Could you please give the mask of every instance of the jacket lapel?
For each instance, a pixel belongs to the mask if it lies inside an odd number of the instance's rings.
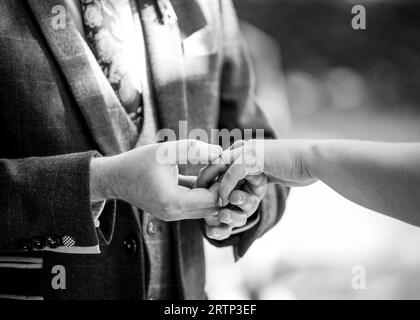
[[[99,66],[91,51],[77,29],[72,19],[66,17],[66,27],[62,29],[53,28],[53,18],[57,15],[52,13],[52,8],[57,5],[65,6],[63,0],[26,0],[47,42],[67,81],[76,101],[101,152],[106,155],[111,155],[130,150],[135,144],[138,137],[136,128],[129,118]]]
[[[187,107],[186,88],[183,56],[181,34],[177,23],[163,23],[162,18],[155,0],[139,0],[140,12],[145,36],[146,48],[150,65],[150,69],[154,92],[161,128],[171,129],[178,133],[179,121],[187,121]]]

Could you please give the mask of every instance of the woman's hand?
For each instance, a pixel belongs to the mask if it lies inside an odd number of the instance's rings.
[[[243,180],[258,175],[265,174],[270,182],[277,183],[292,187],[310,185],[319,179],[344,197],[364,207],[404,221],[420,227],[420,199],[419,195],[420,185],[420,143],[387,143],[360,141],[328,140],[323,141],[287,140],[252,140],[247,142],[239,142],[230,150],[224,151],[218,164],[212,164],[202,172],[203,177],[223,165],[226,172],[221,181],[219,194],[224,204],[228,202],[231,195],[236,186]]]
[[[243,181],[255,181],[257,184],[263,174],[267,178],[269,183],[279,183],[289,187],[302,186],[307,186],[317,181],[310,172],[311,164],[311,142],[302,140],[250,140],[236,142],[229,150],[224,151],[221,157],[217,162],[206,167],[200,174],[199,181],[222,174],[224,174],[222,179],[219,193],[223,206],[227,205],[236,187]]]
[[[206,218],[206,232],[208,237],[215,240],[223,240],[228,238],[232,235],[233,231],[240,232],[238,228],[244,227],[248,225],[248,219],[256,213],[265,194],[267,189],[267,176],[257,169],[252,171],[252,174],[246,176],[233,183],[233,188],[224,200],[221,196],[219,200],[220,211],[217,216]],[[205,188],[213,184],[219,188],[221,184],[226,183],[226,175],[230,174],[229,158],[232,156],[232,160],[235,155],[233,151],[245,146],[240,142],[235,144],[229,149],[218,159],[206,167],[201,171],[196,183],[197,187]]]

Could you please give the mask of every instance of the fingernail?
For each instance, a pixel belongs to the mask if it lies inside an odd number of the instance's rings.
[[[219,234],[216,232],[212,232],[210,237],[214,239],[218,239],[219,238]]]
[[[223,200],[220,196],[219,198],[219,202],[218,200],[219,207],[223,207]]]
[[[242,199],[240,195],[238,194],[233,194],[230,199],[230,202],[233,204],[237,205],[241,203]]]
[[[228,223],[230,223],[232,219],[231,220],[231,215],[228,211],[227,213],[226,211],[225,216],[223,219],[223,222]]]

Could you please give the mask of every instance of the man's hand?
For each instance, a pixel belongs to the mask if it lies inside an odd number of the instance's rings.
[[[257,210],[264,196],[267,189],[267,177],[262,173],[255,173],[257,174],[242,177],[232,185],[233,189],[220,190],[219,206],[222,208],[217,216],[210,217],[205,219],[206,225],[206,233],[209,238],[216,240],[224,240],[230,237],[234,229],[242,227],[246,225],[249,219]],[[206,167],[201,171],[196,184],[199,187],[207,187],[217,179],[219,181],[211,187],[220,188],[220,181],[225,183],[231,174],[232,168],[229,161],[223,161],[234,155],[234,150],[242,146],[244,142],[240,142],[233,145],[229,150],[225,151],[221,157]]]
[[[219,146],[209,145],[199,141],[189,140],[180,141],[144,146],[116,156],[93,159],[91,163],[91,197],[95,200],[117,199],[125,201],[140,209],[145,211],[164,221],[175,221],[187,219],[199,219],[214,216],[218,211],[219,185],[215,185],[208,189],[202,188],[192,189],[185,186],[188,179],[179,176],[178,164],[191,163],[209,163],[221,155],[222,150]]]

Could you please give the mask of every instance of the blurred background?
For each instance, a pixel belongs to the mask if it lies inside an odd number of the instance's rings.
[[[388,0],[366,1],[322,0],[236,0],[236,5],[255,65],[258,83],[257,94],[260,102],[280,137],[290,138],[345,138],[400,142],[420,142],[420,1]],[[216,249],[207,244],[207,289],[210,299],[420,299],[420,229],[361,208],[344,199],[322,183],[310,187],[292,190],[284,217],[277,226],[257,242],[240,262],[234,263],[231,249]],[[367,14],[367,30],[353,30],[351,9],[356,4],[364,4]],[[353,272],[358,265],[366,269],[366,288],[358,291],[352,287]]]

